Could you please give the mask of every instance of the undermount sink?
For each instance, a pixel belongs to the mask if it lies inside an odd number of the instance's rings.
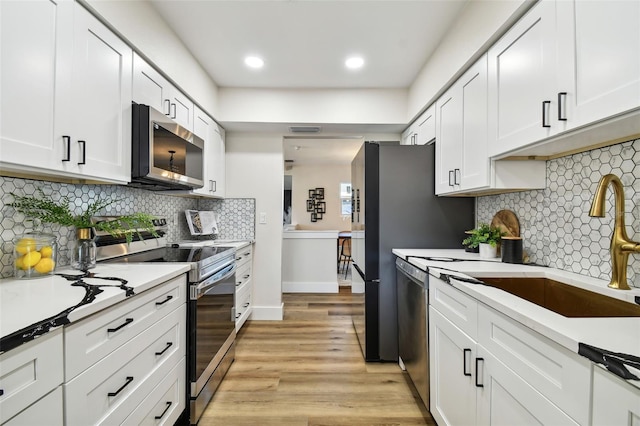
[[[640,317],[640,305],[637,305],[546,278],[479,278],[488,285],[495,287],[566,317]]]

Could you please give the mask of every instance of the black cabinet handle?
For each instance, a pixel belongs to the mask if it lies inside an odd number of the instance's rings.
[[[163,350],[159,352],[155,352],[155,355],[158,356],[162,355],[174,344],[171,342],[167,342],[166,346]]]
[[[552,101],[543,101],[542,104],[542,127],[547,128],[551,127],[550,124],[547,123],[547,107],[550,106],[551,102]]]
[[[451,181],[453,181],[452,176],[454,172],[453,170],[449,170],[449,186],[453,187],[454,185],[455,184]]]
[[[66,143],[65,149],[66,153],[65,159],[64,157],[62,160],[64,162],[70,161],[70,152],[71,146],[70,148],[71,141],[71,137],[66,135],[63,135],[62,138],[64,140],[62,141]]]
[[[80,165],[85,165],[86,163],[86,142],[83,140],[78,140],[78,145],[79,143],[82,147],[82,160],[76,164]]]
[[[243,276],[244,279],[248,279],[250,276],[251,275],[247,275]]]
[[[171,106],[170,105],[170,101],[169,99],[165,99],[164,102],[166,103],[167,113],[166,111],[165,115],[170,115],[170,110]]]
[[[164,410],[159,416],[157,416],[153,417],[157,420],[162,419],[162,418],[166,413],[168,411],[172,404],[172,402],[166,402],[166,406]]]
[[[245,251],[244,256],[248,256],[252,253],[249,251],[247,252],[246,253]]]
[[[4,390],[2,389],[0,389],[0,396],[4,395]]]
[[[173,297],[172,295],[168,295],[164,301],[160,302],[156,302],[155,305],[158,306],[162,305],[166,303],[172,299]]]
[[[480,383],[479,382],[478,380],[480,376],[479,371],[479,363],[481,360],[484,364],[484,359],[482,358],[476,358],[475,363],[476,373],[475,386],[483,389],[484,385]]]
[[[463,372],[464,376],[471,376],[473,375],[469,372],[467,372],[467,353],[471,354],[471,349],[463,349]]]
[[[176,111],[176,105],[175,103],[171,103],[171,105],[173,108],[173,113],[171,117],[172,119],[176,119],[177,112]]]
[[[126,376],[126,382],[115,392],[109,392],[107,396],[112,397],[116,396],[123,390],[132,382],[134,378],[132,376],[128,376],[127,378]]]
[[[563,115],[562,107],[563,103],[563,96],[565,101],[566,101],[567,92],[559,92],[558,95],[558,120],[561,121],[567,121],[567,117]]]
[[[460,185],[460,183],[458,179],[458,177],[460,174],[460,169],[456,168],[455,170],[454,168],[454,184],[456,185]]]
[[[250,302],[248,302],[244,304],[243,307],[245,308],[249,306],[250,304]]]
[[[235,319],[238,319],[241,315],[242,314],[238,313],[235,315]]]
[[[111,328],[107,329],[107,332],[110,333],[116,332],[124,327],[129,324],[133,322],[135,320],[132,318],[127,318],[124,323],[119,326],[115,328]]]

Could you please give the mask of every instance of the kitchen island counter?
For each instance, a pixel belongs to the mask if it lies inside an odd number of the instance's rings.
[[[576,353],[580,353],[580,346],[585,344],[608,351],[640,357],[640,318],[634,317],[568,318],[499,289],[485,285],[452,279],[447,281],[454,287],[518,322]],[[463,279],[476,278],[481,281],[483,277],[516,277],[547,278],[632,303],[640,296],[640,289],[635,288],[629,291],[614,290],[607,287],[607,281],[552,268],[528,265],[503,263],[498,258],[489,260],[480,259],[478,254],[468,253],[463,250],[438,250],[394,249],[393,253],[437,278],[459,277]],[[640,369],[625,364],[631,373],[640,377]],[[640,387],[640,380],[628,380],[633,386]]]
[[[61,269],[52,275],[35,279],[21,280],[11,278],[0,280],[0,353],[5,352],[59,327],[86,317],[187,272],[191,266],[183,263],[150,264],[101,264],[87,272],[70,269]]]

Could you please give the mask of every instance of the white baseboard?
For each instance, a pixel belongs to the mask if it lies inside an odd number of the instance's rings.
[[[332,281],[330,282],[282,282],[282,292],[285,293],[339,293],[339,287],[337,281]]]
[[[278,321],[283,320],[284,302],[279,306],[252,306],[252,312],[250,318],[252,320],[273,320]]]

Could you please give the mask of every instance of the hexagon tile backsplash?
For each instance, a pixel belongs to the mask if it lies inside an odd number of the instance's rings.
[[[603,175],[611,173],[619,176],[624,186],[625,198],[625,220],[628,236],[635,241],[640,241],[640,152],[640,139],[569,156],[547,161],[547,189],[480,197],[477,200],[477,221],[490,223],[494,214],[501,209],[512,209],[519,218],[524,249],[530,255],[531,261],[589,276],[609,280],[611,271],[609,247],[614,223],[614,200],[612,188],[608,190],[606,218],[591,218],[588,213],[598,182]],[[632,254],[629,258],[628,279],[630,285],[640,288],[640,256]]]
[[[249,240],[255,239],[255,199],[202,200],[169,195],[123,186],[105,185],[68,184],[0,176],[0,274],[3,278],[13,275],[13,254],[12,240],[14,236],[33,230],[51,233],[58,237],[58,265],[63,266],[69,264],[69,251],[75,240],[75,231],[71,228],[48,224],[43,224],[36,228],[31,222],[26,222],[23,215],[15,213],[11,207],[5,205],[11,201],[10,193],[25,194],[35,194],[39,188],[46,194],[52,194],[54,200],[66,196],[75,202],[79,212],[85,209],[89,203],[100,198],[114,198],[119,201],[103,210],[102,215],[118,215],[142,212],[166,218],[171,222],[177,217],[177,223],[169,225],[167,237],[169,241],[192,239],[185,219],[184,210],[190,209],[218,211],[219,217],[220,239]]]

